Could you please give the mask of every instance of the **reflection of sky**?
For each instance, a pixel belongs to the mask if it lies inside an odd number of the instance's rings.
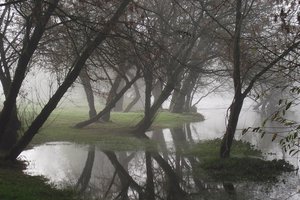
[[[37,175],[41,174],[50,179],[50,181],[59,184],[64,181],[67,180],[73,183],[80,174],[84,164],[87,155],[87,151],[85,147],[79,147],[74,148],[74,145],[70,143],[47,143],[47,144],[35,147],[36,148],[25,151],[21,154],[22,157],[29,161],[29,166],[26,172],[30,174]]]
[[[84,147],[69,143],[56,143],[56,145],[42,145],[30,150],[24,152],[22,156],[27,158],[30,162],[27,172],[36,175],[43,175],[50,179],[54,183],[58,185],[71,184],[75,184],[83,169],[87,157],[88,147]],[[237,197],[246,197],[245,194],[247,195],[247,199],[265,199],[270,196],[274,199],[281,199],[298,190],[299,180],[295,173],[288,176],[284,175],[279,180],[285,180],[285,183],[281,182],[275,185],[248,182],[246,183],[240,183],[235,185],[237,192]],[[96,149],[95,160],[93,165],[92,176],[90,182],[90,187],[96,192],[95,195],[99,197],[103,196],[111,182],[115,170],[105,155],[100,151]],[[143,152],[121,152],[116,153],[120,161],[133,153],[135,154],[128,164],[124,166],[135,181],[142,186],[146,183],[146,176],[145,157]],[[165,182],[165,176],[159,166],[159,164],[153,161],[155,175],[154,178],[160,182]],[[210,182],[205,185],[217,189],[211,195],[215,196],[219,193],[225,195],[221,184]],[[176,157],[173,155],[169,155],[168,159],[171,166],[175,167]],[[192,177],[182,177],[186,180],[190,180],[191,185],[187,188],[195,187]],[[115,183],[112,189],[115,193],[122,189],[118,187],[119,183]],[[300,196],[299,194],[295,194],[290,200],[297,200]],[[179,170],[187,170],[185,166],[181,166]],[[265,188],[269,188],[267,193]],[[192,176],[191,172],[188,176]]]

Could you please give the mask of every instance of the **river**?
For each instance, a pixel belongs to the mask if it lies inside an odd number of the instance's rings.
[[[128,151],[120,151],[114,152],[102,149],[100,145],[83,145],[67,142],[55,142],[39,145],[23,152],[21,158],[27,160],[29,165],[25,172],[31,175],[43,175],[59,188],[66,187],[74,187],[85,196],[94,199],[137,199],[140,191],[153,191],[149,198],[164,199],[240,199],[250,200],[257,199],[284,199],[295,200],[300,199],[300,178],[297,172],[284,173],[278,178],[279,182],[275,183],[240,182],[236,183],[213,182],[206,182],[195,176],[193,172],[193,160],[180,154],[180,144],[190,144],[209,139],[221,138],[224,132],[226,108],[216,108],[212,109],[199,109],[205,117],[205,121],[186,124],[182,128],[174,129],[165,129],[158,131],[150,131],[145,134],[159,143],[159,152],[156,156],[161,158],[149,162],[149,152],[141,151],[134,152]],[[292,157],[283,151],[279,143],[280,136],[275,141],[271,142],[272,134],[266,134],[262,139],[260,134],[250,132],[244,135],[241,134],[241,130],[249,126],[255,127],[261,124],[262,116],[250,108],[243,109],[239,123],[236,139],[247,141],[262,151],[265,159],[284,159],[291,163],[297,168],[300,165],[298,155]]]

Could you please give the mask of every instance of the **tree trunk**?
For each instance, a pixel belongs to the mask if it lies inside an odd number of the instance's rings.
[[[140,135],[138,134],[143,134],[151,125],[158,111],[162,104],[170,95],[174,88],[174,84],[173,81],[170,81],[163,90],[160,96],[154,104],[152,105],[147,114],[147,116],[144,116],[144,117],[136,126],[134,133]]]
[[[152,123],[151,121],[152,119],[150,112],[151,106],[151,93],[152,89],[153,77],[152,72],[148,69],[150,68],[146,68],[144,72],[145,88],[145,105],[144,118],[144,122],[146,126]]]
[[[131,0],[123,0],[121,4],[116,12],[112,17],[106,24],[102,32],[97,33],[96,37],[89,43],[86,46],[83,50],[81,54],[75,61],[71,70],[66,77],[64,81],[57,90],[44,107],[40,113],[35,119],[18,142],[5,157],[6,160],[15,160],[19,155],[26,147],[29,143],[48,118],[70,86],[72,85],[78,76],[86,61],[93,52],[106,38],[118,20],[125,10],[130,1]]]
[[[151,153],[146,151],[145,153],[146,163],[146,171],[147,175],[146,184],[146,189],[145,193],[146,199],[152,199],[154,200],[155,198],[154,182],[153,179],[154,178],[152,166],[152,162]]]
[[[137,184],[123,167],[118,160],[114,152],[110,151],[103,151],[103,152],[108,158],[109,159],[116,170],[119,177],[123,185],[124,186],[131,187],[139,193],[140,197],[139,199],[143,199],[144,193],[142,187],[141,187]]]
[[[124,95],[117,101],[117,102],[113,110],[113,111],[117,112],[121,112],[123,111]],[[118,88],[117,91],[118,93],[125,85],[124,81],[123,79],[120,83]]]
[[[17,111],[16,107],[15,107],[9,120],[7,128],[6,128],[4,133],[1,138],[0,143],[0,151],[4,151],[5,152],[9,150],[16,144],[18,136],[18,132],[21,127],[21,123],[17,115]]]
[[[170,129],[173,141],[175,148],[176,155],[175,160],[176,172],[179,177],[182,177],[183,171],[182,166],[184,162],[184,158],[182,156],[185,149],[183,149],[182,144],[182,143],[187,141],[186,136],[184,133],[184,126],[179,128],[174,128]]]
[[[244,98],[239,96],[240,97],[237,97],[231,105],[230,108],[230,113],[226,130],[221,143],[220,153],[220,157],[223,158],[229,158],[230,156],[230,152],[236,129],[239,117],[243,104],[243,102]]]
[[[157,80],[154,85],[152,90],[152,94],[154,98],[154,102],[157,101],[157,100],[162,92],[163,85],[162,84],[161,80],[157,79]],[[159,107],[162,108],[162,107],[163,106]]]
[[[184,80],[184,81],[181,88],[180,87],[178,92],[176,92],[177,94],[174,93],[173,97],[172,98],[173,105],[171,111],[173,113],[182,113],[183,111],[185,100],[186,94],[187,94],[186,92],[189,86],[189,80],[187,79],[190,79],[190,75]],[[190,74],[192,73],[188,73]]]
[[[236,5],[236,11],[235,32],[233,38],[233,73],[234,91],[235,93],[233,101],[230,107],[230,112],[228,121],[225,133],[223,137],[220,149],[220,157],[223,158],[228,158],[230,155],[230,151],[231,147],[234,137],[238,121],[239,116],[243,103],[243,101],[245,97],[246,96],[241,93],[242,88],[242,84],[240,72],[241,63],[240,56],[241,52],[240,45],[240,41],[242,21],[242,15],[241,11],[242,7],[242,2],[241,0],[237,0]]]
[[[190,70],[189,73],[185,79],[175,101],[172,109],[171,112],[176,113],[181,113],[185,111],[185,106],[189,105],[190,99],[187,98],[188,95],[191,95],[193,88],[197,79],[198,73],[194,71]]]
[[[94,117],[88,120],[78,123],[73,127],[76,128],[82,128],[88,125],[97,121],[101,118],[102,120],[103,116],[107,115],[107,113],[110,113],[112,108],[114,107],[116,103],[125,93],[136,81],[139,77],[138,73],[136,76],[136,77],[129,82],[127,82],[124,88],[117,94],[114,97],[106,106],[105,108]]]
[[[124,112],[129,112],[133,107],[139,100],[141,97],[138,86],[137,87],[136,81],[133,85],[133,87],[135,92],[135,96],[134,98],[128,105],[125,109]]]
[[[182,190],[179,183],[179,179],[177,175],[173,170],[172,168],[168,163],[168,162],[163,159],[159,153],[155,152],[154,152],[151,154],[152,156],[163,170],[167,176],[169,184],[168,183],[169,189],[168,187],[169,193],[167,199],[174,200],[178,200],[185,199],[187,194],[186,193],[186,192]]]
[[[195,111],[194,107],[196,107],[195,105],[192,109],[192,104],[193,96],[192,94],[194,90],[197,80],[199,76],[199,73],[191,73],[193,74],[191,79],[190,86],[187,88],[185,101],[183,111],[186,112],[193,112]],[[196,111],[197,113],[197,110]]]
[[[9,150],[16,144],[18,136],[18,132],[21,127],[21,122],[18,117],[17,105],[15,104],[10,118],[6,129],[5,129],[3,134],[1,138],[0,136],[0,151],[7,151]],[[9,88],[11,83],[11,79],[9,74],[5,75],[1,68],[0,78],[5,98],[7,98],[9,92]],[[2,59],[7,59],[3,56],[1,56]],[[8,67],[7,64],[6,67]],[[1,49],[2,50],[3,46]],[[0,114],[1,116],[1,111]]]
[[[79,77],[81,80],[86,96],[89,108],[89,117],[91,118],[95,116],[97,114],[94,101],[94,96],[92,86],[90,82],[90,77],[89,79],[88,73],[86,69],[87,68],[83,68],[79,75]]]
[[[183,108],[183,112],[190,113],[188,112],[193,112],[193,109],[190,107],[192,107],[191,103],[192,105],[192,91],[194,91],[189,89],[187,92],[187,93],[184,104]]]
[[[106,107],[112,102],[115,97],[116,96],[118,87],[119,87],[122,80],[121,74],[120,76],[119,73],[116,77],[110,90],[106,101]],[[111,119],[110,118],[111,109],[109,110],[105,113],[104,114],[101,118],[103,121],[107,122]],[[117,102],[123,95],[119,97],[117,101],[115,101],[113,108]]]
[[[16,100],[18,96],[20,89],[25,78],[26,72],[28,68],[29,63],[34,53],[38,46],[39,42],[43,35],[50,17],[56,8],[59,0],[56,0],[51,3],[45,11],[43,16],[36,16],[40,20],[36,24],[35,28],[31,31],[27,30],[26,34],[24,36],[23,47],[20,55],[18,61],[14,76],[9,88],[8,94],[4,102],[4,105],[0,115],[0,138],[2,141],[2,137],[5,132],[8,125],[10,125],[10,119],[13,115],[14,109],[15,111]],[[33,28],[30,26],[28,26],[28,29]],[[30,32],[32,33],[30,38]]]
[[[174,89],[170,103],[169,110],[170,111],[172,112],[173,109],[175,104],[180,91],[181,85],[180,81],[179,83],[176,84]]]
[[[83,170],[76,184],[76,190],[78,190],[80,194],[84,192],[87,188],[89,184],[93,167],[94,162],[95,158],[95,147],[93,144],[89,149],[87,159]]]

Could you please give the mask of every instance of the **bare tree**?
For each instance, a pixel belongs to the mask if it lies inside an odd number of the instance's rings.
[[[32,9],[30,9],[30,14],[25,16],[25,29],[23,37],[22,49],[18,57],[18,60],[11,85],[0,116],[0,127],[1,141],[5,141],[7,139],[2,137],[9,126],[9,121],[11,118],[14,107],[22,84],[29,66],[29,63],[39,45],[39,43],[47,29],[47,25],[49,25],[49,19],[57,10],[58,0],[54,0],[50,2],[36,1],[32,4]],[[22,136],[17,142],[15,146],[6,154],[5,158],[11,160],[15,160],[18,156],[26,147],[47,119],[51,113],[56,107],[62,97],[78,76],[86,61],[98,46],[104,41],[118,21],[119,17],[123,14],[130,0],[124,0],[120,4],[116,4],[117,8],[100,30],[96,31],[90,41],[86,43],[79,56],[77,56],[73,63],[69,68],[69,72],[59,87],[27,129]]]

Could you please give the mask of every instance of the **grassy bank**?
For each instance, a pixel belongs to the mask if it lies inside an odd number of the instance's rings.
[[[290,172],[294,170],[294,167],[285,161],[283,160],[273,160],[269,161],[262,159],[262,153],[256,149],[248,143],[241,141],[234,141],[231,151],[231,157],[227,159],[219,159],[219,151],[221,140],[219,139],[215,139],[201,142],[195,145],[188,150],[185,154],[189,156],[197,157],[199,161],[195,166],[193,173],[200,177],[209,181],[236,182],[243,181],[266,182],[276,182],[278,176],[284,172]]]
[[[2,164],[0,160],[0,199],[3,200],[65,200],[76,199],[76,195],[74,191],[68,190],[59,190],[48,184],[44,184],[46,180],[42,177],[38,176],[31,176],[23,174],[21,170],[25,165],[21,163],[3,163]]]

